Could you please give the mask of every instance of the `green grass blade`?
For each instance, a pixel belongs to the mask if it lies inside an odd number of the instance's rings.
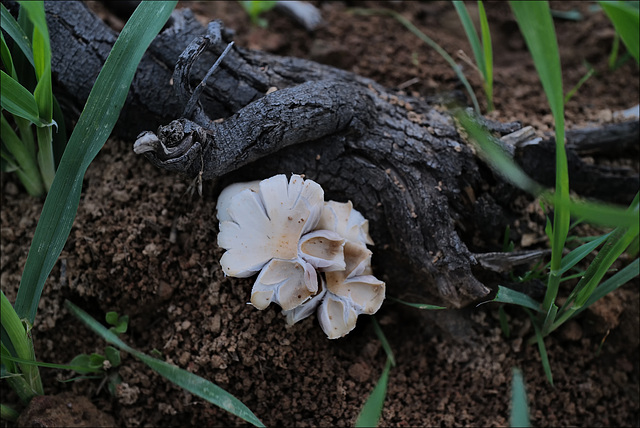
[[[19,3],[27,11],[29,19],[33,25],[32,47],[37,81],[38,82],[34,92],[34,96],[38,105],[39,111],[39,116],[44,123],[51,123],[53,112],[53,108],[51,78],[51,54],[49,34],[46,22],[43,1],[23,1]],[[45,177],[45,184],[48,180]],[[51,141],[47,143],[51,146]]]
[[[513,427],[530,427],[530,422],[526,390],[523,377],[521,370],[517,368],[513,368],[512,373],[511,407],[510,424]]]
[[[505,337],[508,339],[510,338],[510,326],[508,322],[507,315],[504,309],[504,305],[500,305],[498,310],[500,327]]]
[[[41,0],[36,1],[19,1],[20,6],[26,10],[29,19],[33,26],[33,35],[31,41],[33,52],[34,66],[38,77],[42,76],[46,71],[47,67],[50,67],[51,57],[50,42],[48,28],[46,22],[44,7],[44,2]]]
[[[390,297],[389,298],[389,299],[395,302],[408,306],[420,309],[429,310],[439,310],[446,309],[446,307],[428,304],[407,302],[396,298]]]
[[[544,342],[544,338],[539,327],[537,323],[537,319],[530,313],[529,313],[535,332],[535,340],[537,343],[544,371],[548,381],[553,387],[553,377],[548,356]]]
[[[34,66],[34,60],[30,38],[26,35],[21,27],[2,3],[0,6],[0,18],[2,22],[2,30],[6,31],[8,35],[12,38],[18,47],[23,53],[32,66]]]
[[[480,108],[476,97],[470,84],[462,72],[460,68],[449,54],[434,41],[429,37],[418,29],[413,23],[400,14],[392,10],[386,9],[375,9],[353,8],[350,12],[363,15],[385,15],[392,16],[401,23],[411,32],[441,55],[454,71],[459,80],[461,81],[473,103],[475,111],[479,114],[481,114]]]
[[[18,418],[19,417],[19,413],[12,408],[4,404],[0,404],[0,419],[7,421],[15,422]]]
[[[355,427],[374,427],[378,426],[379,421],[386,396],[386,392],[388,381],[389,372],[391,367],[391,361],[387,359],[384,369],[377,383],[365,403],[355,423]]]
[[[564,99],[565,104],[569,102],[569,101],[575,94],[584,83],[595,73],[595,69],[593,67],[589,66],[589,68],[587,72],[579,81],[566,95]]]
[[[637,63],[640,61],[640,42],[638,37],[638,33],[640,25],[640,15],[637,6],[635,8],[631,5],[620,1],[598,1],[599,4],[611,21],[630,54],[633,56]]]
[[[4,356],[3,358],[13,362],[34,366],[48,368],[66,370],[70,370],[75,371],[81,373],[87,373],[92,372],[83,366],[69,365],[63,364],[49,363],[32,360],[27,360],[10,356]]]
[[[18,82],[5,72],[0,69],[0,83],[2,87],[0,94],[0,104],[2,108],[15,115],[28,120],[39,126],[45,125],[39,118],[37,102],[32,94]]]
[[[25,326],[20,319],[9,301],[0,289],[0,323],[19,359],[34,361],[35,357],[33,350],[32,339],[30,334],[25,330]],[[21,363],[20,370],[31,390],[33,395],[39,395],[43,394],[42,384],[37,367]]]
[[[388,359],[394,368],[396,364],[394,355],[390,345],[380,326],[374,316],[372,320],[376,334],[381,342],[383,349],[384,349]]]
[[[41,177],[47,191],[51,188],[52,183],[55,177],[55,165],[53,153],[53,147],[52,143],[53,137],[53,130],[51,125],[46,127],[40,127],[36,128],[36,132],[38,144],[37,161]]]
[[[576,315],[607,294],[620,287],[634,278],[640,276],[640,259],[635,259],[634,261],[607,280],[600,284],[590,296],[588,300],[578,309],[574,315]]]
[[[563,105],[562,77],[560,63],[560,58],[557,43],[555,29],[547,1],[512,1],[510,4],[534,61],[535,66],[548,99],[554,118],[564,117]],[[562,122],[556,124],[556,128],[560,128]]]
[[[503,286],[499,286],[498,291],[495,297],[491,302],[496,302],[503,303],[514,304],[537,311],[540,311],[540,304],[526,294],[511,289]]]
[[[23,274],[15,305],[16,310],[21,317],[33,323],[43,286],[67,239],[77,212],[84,174],[89,165],[103,146],[116,123],[137,67],[146,49],[165,24],[177,2],[142,2],[130,18],[120,34],[95,83],[61,160],[58,170],[46,200],[36,229]]]
[[[588,202],[578,200],[565,203],[570,209],[572,214],[585,220],[590,223],[603,226],[614,227],[618,226],[623,227],[631,227],[638,223],[638,214],[631,212],[626,208],[612,205],[595,202]]]
[[[619,34],[616,32],[614,36],[614,39],[612,43],[612,46],[608,61],[608,66],[610,71],[613,71],[616,65],[618,57],[620,38]]]
[[[604,276],[609,270],[612,265],[626,249],[630,244],[638,235],[638,229],[634,228],[625,231],[622,229],[620,234],[614,233],[606,243],[603,248],[598,254],[587,270],[584,277],[591,277],[577,293],[575,304],[576,307],[580,307],[585,304],[596,288]]]
[[[452,2],[455,8],[461,22],[470,44],[478,67],[484,80],[486,81],[487,77],[486,63],[483,48],[472,20],[469,15],[466,7],[463,1],[457,0]]]
[[[18,165],[18,169],[16,173],[27,191],[31,196],[38,197],[42,196],[45,191],[35,159],[31,155],[29,151],[13,130],[3,114],[0,119],[0,133],[2,137],[2,144],[13,157]]]
[[[634,278],[640,276],[640,259],[635,259],[634,261],[605,281],[598,286],[582,306],[578,308],[572,307],[567,310],[555,321],[550,330],[553,331],[569,319],[576,316],[591,305],[601,298],[625,284]]]
[[[534,195],[540,194],[543,188],[528,176],[512,158],[494,141],[492,136],[486,131],[464,110],[459,110],[454,114],[473,142],[479,146],[481,155],[494,169],[506,179],[516,186]]]
[[[4,33],[0,33],[0,59],[2,60],[2,64],[7,71],[9,71],[9,75],[17,81],[17,76],[15,70],[11,53],[9,48],[4,37]]]
[[[491,36],[487,16],[482,1],[478,1],[479,15],[484,56],[485,78],[484,76],[485,93],[487,98],[489,110],[490,111],[494,110],[493,97],[493,58]]]
[[[161,375],[175,384],[231,413],[256,426],[263,427],[261,422],[245,405],[232,395],[211,382],[187,371],[147,355],[130,347],[115,334],[98,322],[84,311],[69,301],[65,301],[65,305],[69,311],[89,328],[105,340],[123,350],[135,356]]]
[[[546,95],[554,118],[556,134],[556,187],[554,197],[555,205],[553,227],[551,269],[543,306],[546,313],[555,301],[557,295],[560,279],[559,271],[562,259],[562,253],[569,228],[570,220],[570,213],[569,209],[564,208],[564,204],[569,202],[569,181],[567,160],[564,146],[565,142],[564,117],[564,98],[562,86],[562,75],[558,48],[555,30],[548,2],[538,1],[511,1],[510,4],[532,57]]]
[[[64,117],[61,109],[54,95],[53,100],[53,119],[57,125],[54,129],[53,140],[52,147],[53,145],[53,150],[55,166],[57,168],[66,147],[67,141],[67,135]]]
[[[611,233],[608,233],[573,250],[563,258],[560,271],[561,274],[566,272],[572,268],[589,254],[593,251],[609,237]]]

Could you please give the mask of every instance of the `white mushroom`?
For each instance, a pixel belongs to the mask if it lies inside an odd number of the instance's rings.
[[[286,318],[287,325],[292,325],[310,316],[317,308],[322,301],[326,293],[327,288],[324,279],[321,279],[318,292],[315,296],[296,307],[290,310],[283,310],[282,313]]]
[[[313,267],[302,260],[290,260],[272,259],[261,271],[253,287],[251,297],[251,304],[262,311],[272,302],[279,304],[284,310],[292,310],[308,300],[318,292],[317,274]]]
[[[360,212],[354,209],[351,201],[344,203],[329,201],[325,203],[325,208],[318,224],[318,229],[324,229],[334,231],[343,236],[346,240],[363,244],[374,245],[369,233],[369,223]]]
[[[228,213],[228,209],[230,205],[232,198],[243,190],[248,189],[257,193],[259,189],[260,180],[238,183],[234,183],[226,187],[218,196],[216,208],[217,212],[217,217],[220,222],[232,220]]]
[[[361,314],[373,314],[379,310],[385,297],[385,283],[371,275],[371,252],[362,245],[351,242],[347,242],[344,249],[346,268],[342,271],[327,272],[325,275],[327,284],[327,293],[318,309],[318,319],[323,330],[330,339],[343,337],[355,328],[357,317]]]
[[[385,296],[385,283],[372,276],[368,275],[348,279],[337,286],[332,287],[333,291],[328,288],[325,296],[318,309],[318,319],[321,327],[329,339],[336,339],[344,336],[355,328],[358,315],[363,314],[374,314],[381,306]]]
[[[345,243],[345,239],[335,232],[324,230],[316,230],[301,237],[298,246],[298,252],[302,258],[319,270],[324,272],[341,270],[345,270],[344,252],[343,248]]]
[[[227,204],[223,199],[222,208],[218,214],[230,219],[221,221],[218,237],[218,245],[227,250],[220,261],[225,275],[240,277],[248,277],[261,270],[264,265],[274,258],[286,260],[298,259],[298,244],[301,236],[315,228],[323,209],[323,190],[318,184],[310,180],[303,180],[299,175],[293,175],[288,184],[285,175],[277,175],[259,183],[257,192],[248,187],[232,196]],[[221,213],[225,206],[228,217]]]
[[[342,337],[354,329],[359,314],[373,314],[380,308],[385,296],[385,283],[372,276],[371,251],[367,249],[367,244],[373,244],[368,229],[368,222],[350,203],[324,202],[324,192],[318,184],[294,174],[288,182],[285,175],[277,175],[266,180],[230,185],[220,194],[217,205],[217,215],[220,222],[218,245],[227,250],[220,260],[224,273],[230,276],[247,277],[260,272],[252,288],[251,304],[262,311],[274,302],[281,306],[289,324],[293,324],[307,317],[317,309],[321,327],[330,339]]]

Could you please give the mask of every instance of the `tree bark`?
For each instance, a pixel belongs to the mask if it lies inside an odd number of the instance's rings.
[[[173,69],[184,49],[195,39],[208,33],[187,9],[175,10],[168,24],[152,44],[141,62],[114,134],[131,141],[142,131],[159,130],[148,135],[161,139],[166,148],[144,153],[155,165],[193,177],[201,173],[204,179],[221,179],[219,184],[267,177],[279,173],[299,173],[321,184],[328,200],[349,201],[370,220],[371,235],[376,243],[373,262],[376,273],[389,284],[391,295],[410,293],[432,298],[437,295],[449,306],[459,307],[486,296],[490,290],[473,275],[476,259],[465,242],[478,235],[488,242],[498,242],[514,214],[509,206],[519,191],[493,176],[459,135],[450,116],[442,112],[433,99],[418,99],[391,91],[373,81],[343,70],[296,58],[280,57],[234,46],[208,81],[201,100],[201,110],[209,119],[182,118],[185,94],[177,93],[172,81]],[[57,97],[69,117],[77,117],[117,35],[79,2],[46,2],[53,54],[52,67]],[[196,86],[231,40],[233,32],[224,29],[192,67],[190,85]],[[521,125],[486,122],[488,126],[501,135],[516,131]]]

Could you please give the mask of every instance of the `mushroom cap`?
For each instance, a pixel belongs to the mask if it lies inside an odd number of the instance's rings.
[[[369,233],[369,223],[360,212],[354,209],[351,201],[343,203],[332,201],[327,201],[318,225],[318,229],[325,229],[335,231],[349,241],[364,244],[374,245]]]
[[[221,222],[218,237],[218,245],[227,250],[220,261],[224,273],[229,276],[248,277],[261,270],[264,265],[274,258],[289,260],[298,259],[298,244],[301,236],[314,228],[318,223],[323,207],[324,192],[318,184],[310,180],[303,180],[299,175],[293,175],[288,183],[285,175],[277,175],[259,183],[257,192],[250,187],[241,190],[230,198],[228,205],[223,201],[222,209],[226,208],[229,219]]]
[[[384,282],[371,275],[371,252],[364,245],[349,241],[345,243],[344,252],[346,268],[342,271],[325,272],[327,293],[318,310],[318,316],[322,329],[330,339],[339,338],[349,333],[355,326],[359,314],[373,314],[379,310],[385,297],[386,288]]]
[[[330,293],[344,298],[351,302],[357,314],[373,314],[379,310],[385,297],[385,292],[386,288],[384,282],[371,275],[366,275],[349,278],[343,282],[335,286],[328,288]]]
[[[298,246],[298,254],[306,261],[312,265],[317,269],[325,272],[330,271],[344,270],[346,266],[344,259],[344,251],[345,239],[335,232],[324,230],[317,230],[301,236]]]
[[[254,284],[251,295],[251,304],[261,310],[267,308],[271,302],[277,303],[286,311],[294,309],[318,293],[317,274],[313,266],[301,259],[293,260],[272,259],[261,271]]]
[[[372,253],[363,245],[354,243],[349,241],[345,243],[343,251],[345,266],[344,270],[326,272],[326,278],[329,289],[334,286],[343,282],[348,278],[371,273],[371,259]]]
[[[245,189],[249,189],[252,191],[257,193],[259,190],[259,186],[260,180],[246,182],[234,183],[226,187],[218,196],[216,208],[217,213],[217,217],[220,222],[227,221],[233,221],[228,213],[228,209],[231,203],[232,198]]]
[[[325,281],[320,277],[321,279],[318,293],[309,300],[290,310],[283,310],[282,313],[286,318],[287,325],[292,325],[310,316],[318,307],[326,293],[327,289]]]
[[[341,298],[330,293],[327,293],[318,309],[318,320],[321,327],[329,339],[335,339],[343,337],[355,328],[358,314],[348,302]]]

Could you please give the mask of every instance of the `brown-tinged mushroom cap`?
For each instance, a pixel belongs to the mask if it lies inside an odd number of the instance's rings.
[[[300,256],[306,261],[311,264],[317,269],[324,272],[342,270],[346,267],[344,259],[344,249],[345,239],[335,232],[324,230],[317,230],[301,236],[298,246],[298,251]]]
[[[331,294],[328,292],[318,309],[318,320],[321,327],[329,339],[335,339],[343,337],[355,328],[357,318],[357,314],[350,304],[341,298]]]
[[[285,311],[294,309],[318,293],[317,274],[312,266],[300,259],[294,260],[273,259],[264,267],[258,276],[252,290],[251,299],[251,304],[262,311],[272,302],[279,304]]]
[[[320,277],[319,289],[316,295],[311,298],[311,299],[304,302],[298,306],[290,310],[283,310],[282,313],[286,318],[287,325],[292,325],[310,316],[318,307],[325,295],[327,290],[325,281]]]
[[[364,244],[374,245],[369,233],[369,223],[360,212],[354,209],[351,201],[344,203],[329,201],[325,203],[325,208],[318,224],[318,229],[325,229],[337,232],[348,241]]]

